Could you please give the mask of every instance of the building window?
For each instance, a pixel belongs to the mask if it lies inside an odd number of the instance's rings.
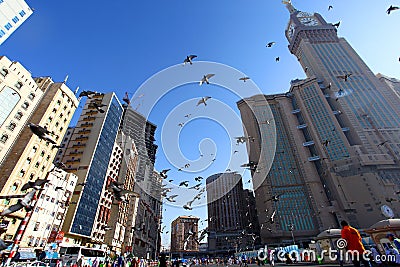
[[[3,126],[2,125],[10,115],[18,103],[20,99],[20,95],[12,88],[5,86],[0,92],[0,108],[1,106],[0,113],[0,126]]]
[[[14,117],[15,119],[20,120],[22,118],[23,114],[22,112],[18,111]]]
[[[2,69],[0,72],[0,74],[4,77],[6,77],[8,74],[9,73],[7,69],[3,68]]]
[[[5,25],[3,26],[8,30],[10,30],[12,27],[13,26],[9,23],[8,23]]]
[[[30,93],[28,96],[29,99],[32,100],[35,98],[35,94],[34,93]]]
[[[37,147],[35,146],[32,148],[32,152],[35,153],[37,152]]]
[[[21,89],[23,85],[22,82],[18,81],[15,85],[16,88]]]
[[[33,231],[38,231],[40,226],[40,222],[36,222],[34,227]]]
[[[21,177],[23,177],[25,174],[25,170],[21,170],[18,175]]]
[[[24,102],[21,106],[23,109],[27,110],[29,107],[29,103],[28,102]]]
[[[13,19],[12,17],[12,21],[15,23],[16,23],[20,20],[19,19],[16,15]]]
[[[4,36],[5,34],[6,33],[2,30],[0,30],[0,38]]]
[[[46,151],[44,150],[42,150],[40,156],[43,157],[45,155]]]
[[[16,191],[19,185],[19,183],[15,182],[11,187],[12,192],[13,191]]]
[[[7,134],[3,134],[0,139],[1,144],[2,143],[5,143],[8,139],[9,138]]]
[[[40,162],[36,162],[35,167],[36,168],[38,168],[40,166]]]
[[[31,158],[29,156],[26,161],[26,165],[27,163],[29,165],[31,162]]]
[[[16,127],[16,123],[12,122],[10,122],[10,123],[7,127],[8,130],[13,131]]]
[[[22,17],[24,17],[24,16],[26,13],[23,9],[20,13],[19,11],[19,15]]]

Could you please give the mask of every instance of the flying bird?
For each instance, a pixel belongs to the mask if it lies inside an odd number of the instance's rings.
[[[387,10],[386,12],[389,16],[390,15],[391,11],[397,10],[400,8],[396,6],[392,6],[392,4]]]
[[[188,202],[182,207],[187,210],[192,210],[192,207],[191,206],[194,201],[195,200],[192,200]]]
[[[198,102],[196,106],[200,106],[198,105],[203,104],[206,106],[207,106],[206,100],[207,101],[209,99],[211,99],[211,97],[207,96],[206,97],[202,97]]]
[[[112,191],[114,198],[114,199],[118,201],[118,204],[122,202],[127,203],[128,203],[128,200],[126,198],[127,195],[136,195],[138,194],[134,192],[129,190],[125,190],[120,186],[124,185],[116,181],[113,181],[108,188],[110,192],[111,191]]]
[[[334,24],[331,25],[337,28],[339,27],[341,22],[340,21]]]
[[[199,182],[204,178],[200,176],[194,178],[195,181]]]
[[[129,92],[125,92],[125,96],[121,99],[128,105],[130,104],[130,99],[128,93]]]
[[[179,195],[172,195],[166,198],[166,200],[170,202],[176,202],[175,198]]]
[[[87,90],[89,91],[82,91],[78,96],[78,97],[82,97],[86,96],[86,97],[90,98],[90,96],[97,93],[98,92],[91,91]]]
[[[88,108],[95,109],[101,113],[105,113],[105,111],[101,108],[106,106],[108,106],[104,104],[100,104],[96,102],[91,102],[88,106]]]
[[[202,184],[200,183],[198,184],[196,184],[196,185],[189,188],[187,189],[192,189],[199,190],[201,188]]]
[[[328,11],[332,9],[334,7],[331,5],[328,6]]]
[[[382,142],[377,145],[379,148],[379,146],[383,146],[384,144],[388,142],[388,140],[386,140]]]
[[[284,194],[282,193],[283,194],[274,195],[270,198],[265,201],[271,201],[275,202],[279,201],[279,198]]]
[[[55,191],[60,190],[64,189],[63,188],[62,186],[56,186],[58,187],[55,187],[54,191],[55,189]]]
[[[244,82],[247,82],[245,81],[251,79],[248,77],[242,77],[238,79]]]
[[[239,152],[240,151],[236,150],[232,153],[235,154]]]
[[[216,75],[214,74],[207,74],[205,75],[204,75],[202,79],[199,83],[200,87],[203,83],[209,84],[209,79],[214,76]]]
[[[184,168],[189,168],[190,166],[190,164],[188,163],[184,165]]]
[[[330,141],[331,140],[326,140],[321,144],[326,147],[329,145]]]
[[[187,114],[183,117],[189,118],[191,116],[190,112],[189,114]]]
[[[68,167],[63,163],[59,161],[58,161],[54,163],[53,167],[49,172],[55,171],[60,172]]]
[[[189,183],[188,185],[189,181],[184,181],[180,183],[179,186],[183,186],[188,187]]]
[[[277,62],[281,61],[280,60],[280,57],[276,57],[275,60]]]
[[[179,127],[183,127],[185,123],[179,123],[178,125]]]
[[[167,172],[171,170],[172,169],[165,169],[160,172],[160,176],[165,179],[166,177],[167,179]]]
[[[21,199],[19,199],[17,203],[13,205],[10,206],[2,211],[0,215],[2,216],[6,216],[15,212],[23,208],[25,208],[26,211],[28,211],[32,210],[33,206],[31,206],[31,203],[35,195],[38,190],[34,189],[28,193]]]
[[[350,73],[343,75],[338,75],[337,78],[342,79],[346,82],[348,79],[352,74]]]
[[[185,66],[187,62],[188,63],[191,65],[193,64],[192,61],[192,60],[198,56],[194,55],[190,55],[188,56],[187,56],[183,63]]]
[[[269,218],[269,221],[272,225],[275,221],[274,220],[274,218],[276,214],[276,210],[275,209]]]
[[[21,187],[21,191],[24,191],[28,189],[33,188],[37,190],[38,190],[46,183],[50,181],[51,180],[45,179],[38,179],[34,181],[29,181]]]
[[[52,139],[51,135],[50,137],[51,132],[46,129],[48,128],[32,123],[28,123],[27,125],[33,133],[41,139],[53,144],[52,148],[61,148],[61,146],[58,146],[56,141]]]
[[[269,48],[273,46],[275,43],[276,42],[271,42],[267,43],[266,47],[270,47]]]

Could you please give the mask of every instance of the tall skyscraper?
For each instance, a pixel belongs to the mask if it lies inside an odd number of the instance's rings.
[[[136,146],[138,153],[138,167],[135,179],[135,184],[134,191],[140,195],[140,198],[137,210],[137,215],[133,232],[134,238],[133,253],[140,257],[150,257],[154,258],[156,253],[160,246],[157,246],[161,213],[162,202],[161,199],[161,184],[159,178],[154,172],[155,157],[157,146],[154,142],[155,140],[154,134],[157,127],[129,106],[125,109],[121,126],[124,133],[132,138]]]
[[[21,88],[28,87],[28,91],[33,90],[29,93],[34,101],[37,96],[38,100],[32,110],[27,110],[33,103],[26,99],[21,106],[14,103],[7,112],[8,116],[5,121],[11,125],[13,122],[20,130],[19,135],[12,135],[12,129],[7,130],[14,139],[6,140],[5,145],[7,145],[9,150],[0,167],[0,173],[3,178],[0,182],[1,195],[9,195],[22,194],[21,187],[29,181],[33,181],[39,178],[43,179],[48,176],[57,151],[52,145],[33,134],[29,127],[24,127],[28,121],[46,128],[51,132],[52,137],[56,142],[60,143],[62,137],[65,133],[78,104],[78,102],[73,92],[63,83],[55,83],[49,77],[41,78],[35,78],[34,82],[31,82],[28,75],[25,80],[23,71],[20,78]],[[6,239],[12,239],[17,229],[20,219],[17,219],[7,228]],[[5,200],[0,203],[1,208],[14,204],[19,199]],[[30,119],[24,119],[24,124],[20,124],[19,120],[15,116],[18,112]],[[14,214],[23,218],[26,210],[20,210]],[[18,87],[15,92],[9,91],[11,95],[21,96]],[[9,87],[5,86],[3,90],[11,90]]]
[[[396,93],[399,98],[400,98],[400,80],[398,79],[389,77],[379,73],[376,75],[379,80],[384,83]]]
[[[198,242],[197,243],[198,233],[198,224],[199,218],[192,216],[180,216],[174,220],[171,224],[171,250],[170,248],[171,253],[191,252],[195,252],[199,251]]]
[[[117,180],[118,174],[117,167],[112,163],[122,156],[122,149],[115,147],[115,140],[116,140],[123,111],[122,107],[114,93],[92,95],[86,102],[76,126],[73,130],[64,154],[59,156],[62,162],[66,164],[69,172],[76,174],[79,178],[78,183],[73,194],[63,227],[65,233],[69,240],[75,240],[75,242],[90,243],[98,243],[104,240],[105,233],[104,229],[110,216],[112,201],[112,193],[106,190],[111,180]]]
[[[208,218],[208,248],[209,252],[217,252],[236,251],[239,249],[248,249],[256,245],[257,238],[254,241],[252,235],[258,236],[257,219],[254,206],[248,206],[252,201],[253,195],[243,189],[242,176],[235,173],[219,173],[211,176],[206,179]]]
[[[27,4],[24,0],[2,0],[0,3],[0,45],[27,19],[33,12],[31,8]]]
[[[266,156],[258,154],[256,147],[268,133],[267,124],[257,125],[250,118],[261,118],[266,99],[272,111],[277,133],[277,147],[273,164],[263,184],[256,191],[257,208],[276,209],[277,224],[274,228],[289,236],[291,228],[300,237],[307,238],[307,232],[311,233],[330,227],[338,227],[339,220],[346,219],[355,227],[368,227],[387,216],[398,216],[400,211],[398,206],[391,204],[398,189],[400,173],[399,159],[400,145],[400,101],[395,92],[377,78],[344,38],[339,38],[335,27],[323,19],[321,15],[298,11],[291,4],[287,2],[290,18],[286,32],[290,52],[297,57],[307,76],[305,80],[294,80],[288,93],[268,96],[254,96],[238,103],[246,129],[250,135],[258,137],[256,142],[250,144],[250,160],[257,160]],[[263,240],[271,239],[277,241],[281,240],[274,231],[270,233],[262,232]],[[264,198],[281,193],[280,200],[272,203]],[[294,228],[289,227],[295,219]]]

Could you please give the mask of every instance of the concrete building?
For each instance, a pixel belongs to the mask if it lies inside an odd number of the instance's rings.
[[[0,140],[0,166],[1,166],[14,145],[25,126],[41,99],[44,93],[44,91],[40,89],[32,77],[30,72],[18,62],[12,62],[6,56],[1,56],[0,59]],[[3,183],[0,188],[4,187]],[[4,4],[3,2],[0,6]]]
[[[258,236],[258,228],[257,215],[254,206],[249,206],[252,201],[251,197],[254,199],[253,195],[243,189],[242,176],[236,173],[219,173],[211,176],[206,179],[208,218],[208,249],[210,253],[215,253],[233,251],[240,249],[250,248],[256,245],[251,235]]]
[[[104,227],[106,226],[111,213],[112,199],[112,193],[107,190],[110,181],[118,178],[118,172],[117,167],[114,163],[122,158],[122,149],[115,145],[123,110],[121,105],[114,93],[98,94],[92,96],[86,102],[76,126],[71,134],[67,147],[64,154],[59,156],[62,162],[67,165],[68,171],[73,173],[78,176],[78,184],[73,194],[63,227],[65,234],[65,239],[84,245],[103,242],[105,235]],[[102,106],[98,110],[92,103]]]
[[[21,239],[20,247],[28,247],[38,249],[44,249],[46,245],[55,242],[56,235],[60,233],[62,222],[63,224],[64,216],[68,208],[68,201],[72,194],[77,183],[78,178],[76,175],[65,172],[65,171],[57,169],[49,173],[48,178],[50,181],[44,186],[44,190],[40,194],[40,196],[36,202],[31,218]]]
[[[258,138],[250,144],[249,161],[264,160],[266,156],[260,154],[259,148],[270,132],[267,124],[257,124],[254,119],[263,120],[262,114],[267,101],[272,112],[276,130],[277,145],[272,167],[263,183],[256,191],[257,211],[276,210],[276,222],[271,227],[273,232],[262,230],[261,235],[264,242],[290,242],[292,228],[295,237],[299,240],[305,240],[326,229],[339,227],[340,220],[345,219],[352,225],[359,228],[368,227],[393,212],[393,216],[398,216],[400,211],[398,206],[390,203],[397,201],[395,193],[400,183],[399,155],[400,149],[400,102],[395,92],[375,76],[344,38],[339,38],[335,27],[326,21],[318,14],[298,11],[288,2],[287,7],[290,13],[290,19],[286,32],[290,52],[297,57],[307,76],[305,80],[293,80],[288,93],[268,96],[256,96],[237,102],[248,134]],[[282,193],[279,201],[267,201],[267,199]],[[253,171],[253,179],[257,177],[258,173]],[[260,225],[264,221],[259,213]]]
[[[161,198],[161,183],[154,172],[155,155],[158,147],[154,144],[155,138],[154,138],[156,126],[147,120],[140,114],[133,110],[131,106],[127,106],[125,109],[121,127],[123,132],[132,138],[136,146],[138,154],[137,172],[135,178],[135,184],[134,191],[140,195],[140,198],[137,209],[137,214],[133,233],[134,237],[134,244],[132,249],[133,253],[139,257],[154,258],[158,252],[160,248],[158,244],[159,240],[159,231],[161,216],[161,209],[162,205]]]
[[[376,75],[379,80],[384,83],[391,89],[395,92],[398,97],[400,97],[400,80],[398,79],[389,77],[379,73]]]
[[[24,0],[2,0],[0,3],[0,45],[33,13],[33,11],[27,4]]]
[[[57,151],[47,142],[41,140],[31,132],[29,128],[25,127],[14,141],[14,145],[10,143],[10,150],[7,157],[5,157],[0,168],[1,177],[6,177],[0,181],[1,195],[8,195],[21,194],[21,186],[30,181],[40,178],[42,179],[48,176]],[[48,77],[43,78],[34,78],[39,89],[35,92],[40,98],[40,100],[34,109],[25,116],[30,116],[28,121],[47,128],[52,133],[53,137],[56,142],[61,142],[61,138],[65,133],[76,108],[79,103],[72,91],[63,83],[55,83]],[[5,236],[6,240],[12,240],[19,224],[20,219],[15,219],[8,228]],[[1,208],[14,204],[18,199],[6,200],[1,202]],[[24,217],[25,211],[21,210],[13,214],[19,217]],[[36,92],[42,91],[41,95]],[[17,105],[16,109],[20,109]]]
[[[199,218],[192,216],[180,216],[171,223],[171,247],[170,252],[172,253],[191,252],[195,252],[199,251],[199,245],[197,241],[198,235],[198,224]]]
[[[127,198],[127,203],[122,202],[117,205],[112,205],[110,217],[107,223],[109,230],[105,232],[105,237],[104,242],[109,246],[110,250],[118,254],[131,251],[133,241],[132,238],[132,225],[135,225],[131,222],[136,220],[136,216],[138,203],[139,200],[137,196],[133,195],[129,195]],[[137,167],[138,155],[135,144],[131,138],[120,131],[118,134],[114,149],[115,153],[120,156],[111,162],[109,167],[113,167],[119,170],[118,177],[113,177],[114,179],[123,184],[123,188],[130,191],[134,191],[134,179]],[[111,176],[107,175],[107,179],[112,178]]]

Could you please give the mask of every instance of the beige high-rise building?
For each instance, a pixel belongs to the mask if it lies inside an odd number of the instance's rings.
[[[197,240],[198,236],[198,224],[199,218],[194,216],[188,215],[190,216],[180,216],[174,220],[171,224],[171,250],[170,248],[171,253],[188,252],[195,252],[199,251],[199,248]]]
[[[36,83],[32,77],[30,72],[18,62],[12,62],[6,56],[1,56],[0,59],[0,138],[0,166],[2,165],[5,159],[18,139],[18,138],[42,97],[44,92]],[[4,186],[1,184],[0,188]]]
[[[14,141],[7,156],[0,167],[0,175],[5,178],[0,181],[0,185],[1,195],[7,195],[22,194],[21,187],[29,181],[33,181],[39,178],[43,179],[48,176],[57,151],[52,145],[33,134],[29,128],[25,127]],[[31,113],[28,121],[47,128],[53,135],[54,140],[59,143],[66,131],[78,104],[77,99],[72,91],[63,83],[55,83],[48,77],[43,78],[34,78],[39,89],[35,92],[40,98],[37,106]],[[12,240],[19,224],[20,219],[14,218],[7,230],[5,240]],[[17,199],[3,200],[0,205],[1,209],[16,203]],[[25,209],[14,213],[17,217],[23,217],[25,213]],[[40,89],[44,93],[38,94]],[[20,109],[17,105],[16,109]]]
[[[384,83],[391,89],[395,92],[395,93],[400,99],[400,80],[398,79],[389,77],[384,75],[380,73],[379,73],[376,75],[379,80]]]

